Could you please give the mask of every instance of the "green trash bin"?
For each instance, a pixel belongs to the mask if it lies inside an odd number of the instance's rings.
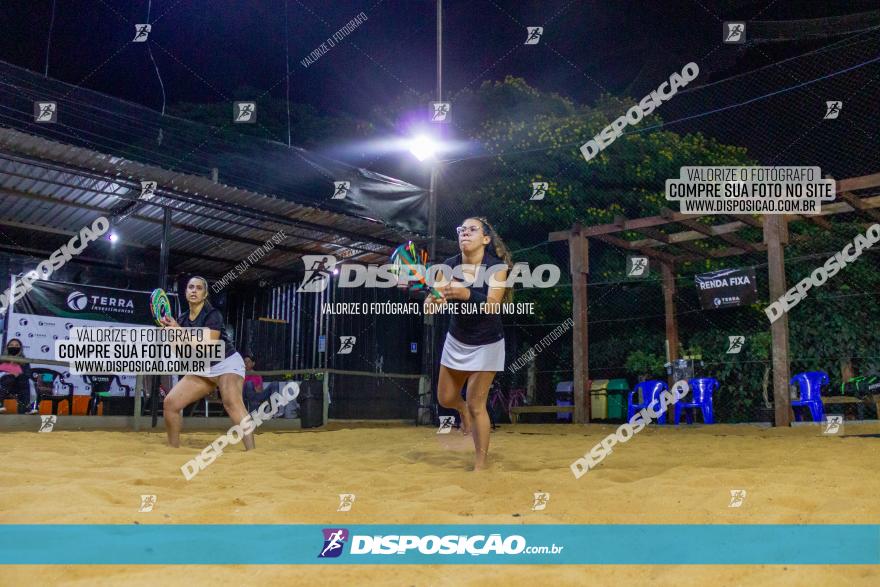
[[[630,389],[626,379],[612,379],[608,381],[606,390],[607,396],[607,418],[610,420],[626,420],[627,398]]]

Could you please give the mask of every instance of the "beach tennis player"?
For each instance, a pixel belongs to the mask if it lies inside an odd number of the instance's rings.
[[[505,357],[504,334],[499,304],[510,301],[513,291],[503,285],[512,264],[509,252],[497,233],[485,218],[468,218],[457,229],[460,253],[443,263],[451,268],[460,267],[460,271],[472,282],[480,265],[489,268],[502,265],[508,267],[469,287],[454,276],[438,275],[436,288],[442,297],[427,296],[425,304],[440,306],[448,303],[484,305],[482,312],[453,312],[442,353],[438,384],[438,401],[442,406],[457,410],[461,416],[462,432],[473,436],[475,451],[474,471],[487,468],[490,428],[491,424],[487,411],[487,396],[496,372],[504,370]],[[467,384],[466,401],[461,397],[461,390]],[[441,279],[446,285],[439,285]]]
[[[222,314],[208,302],[208,283],[204,278],[196,276],[188,281],[186,290],[187,310],[181,313],[177,320],[168,315],[160,318],[163,327],[209,328],[212,340],[223,340],[225,347],[225,358],[219,363],[212,365],[209,376],[200,376],[192,374],[185,374],[164,399],[163,407],[165,426],[169,444],[174,447],[179,447],[179,437],[182,426],[182,410],[187,406],[203,398],[219,387],[224,407],[234,424],[238,425],[248,413],[243,403],[242,394],[245,371],[245,365],[242,357],[235,349],[232,341],[225,331]],[[246,450],[254,449],[255,445],[252,432],[242,438]]]

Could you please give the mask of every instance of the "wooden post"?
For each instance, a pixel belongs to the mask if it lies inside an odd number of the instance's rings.
[[[789,383],[790,379],[788,314],[784,313],[771,325],[773,381],[775,416],[775,426],[790,426],[792,417],[791,413]],[[767,215],[764,219],[764,241],[767,246],[770,302],[776,301],[786,292],[786,284],[783,245],[788,242],[787,219],[781,215]]]
[[[676,289],[674,275],[674,266],[666,262],[661,262],[662,276],[662,285],[664,298],[667,354],[667,362],[674,363],[678,358],[679,339],[674,299]],[[674,385],[673,376],[669,374],[669,385]]]
[[[588,362],[587,276],[588,272],[588,255],[589,243],[587,238],[581,234],[581,225],[574,225],[569,237],[570,257],[570,268],[572,279],[573,345],[574,397],[574,423],[589,423],[591,419],[590,394],[587,386],[589,381]]]

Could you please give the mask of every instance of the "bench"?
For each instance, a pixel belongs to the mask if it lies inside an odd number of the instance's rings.
[[[510,408],[510,417],[512,425],[517,423],[519,414],[528,413],[557,413],[574,412],[574,406],[519,406]]]
[[[878,419],[880,419],[880,394],[875,394],[872,396],[866,396],[861,398],[850,396],[840,396],[822,397],[822,401],[823,405],[858,404],[865,403],[867,404],[874,403],[878,414]]]

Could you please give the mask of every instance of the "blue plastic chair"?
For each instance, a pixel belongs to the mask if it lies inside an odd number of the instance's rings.
[[[662,392],[668,390],[668,386],[665,382],[657,380],[650,380],[637,384],[634,390],[630,392],[628,400],[628,410],[627,421],[630,421],[634,415],[642,409],[654,404],[659,408],[659,397]],[[642,403],[634,404],[634,398],[641,390]],[[665,411],[657,420],[657,424],[665,424]]]
[[[694,378],[688,380],[688,384],[692,393],[692,400],[689,402],[680,401],[675,404],[674,413],[674,424],[679,425],[681,413],[686,408],[685,416],[688,424],[693,424],[693,419],[690,408],[699,408],[702,413],[704,424],[714,424],[713,399],[712,393],[720,387],[719,382],[714,378]]]
[[[801,421],[801,417],[796,407],[808,407],[813,421],[818,422],[824,421],[824,409],[821,398],[821,387],[830,383],[829,377],[825,372],[819,371],[797,373],[790,381],[790,385],[797,385],[800,393],[800,399],[791,401],[791,406],[794,412],[796,421]]]

